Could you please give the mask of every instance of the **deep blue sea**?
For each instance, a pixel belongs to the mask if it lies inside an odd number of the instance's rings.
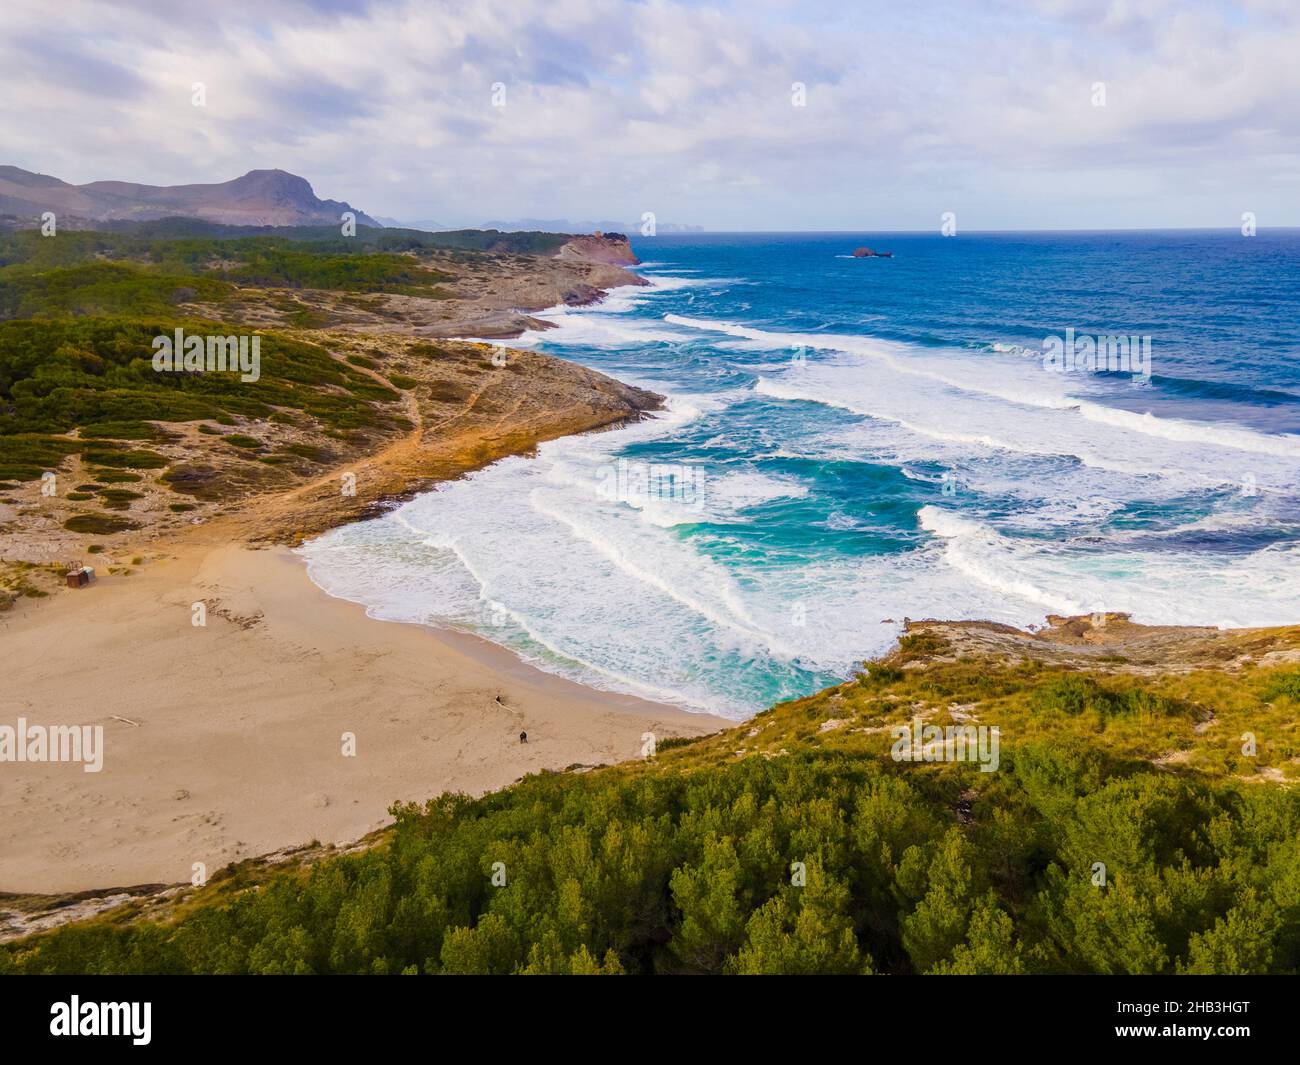
[[[669,397],[665,414],[622,430],[559,440],[421,496],[381,519],[335,530],[305,548],[313,579],[331,593],[364,603],[375,617],[449,626],[486,635],[546,669],[605,688],[739,717],[833,683],[894,642],[905,617],[982,618],[1033,626],[1052,613],[1130,612],[1138,622],[1237,626],[1300,622],[1300,231],[1102,233],[693,235],[633,239],[651,287],[616,289],[602,305],[543,313],[557,328],[512,341],[573,360]],[[1134,337],[1128,351],[1090,360],[1085,338]],[[892,258],[852,258],[861,245],[894,252]]]

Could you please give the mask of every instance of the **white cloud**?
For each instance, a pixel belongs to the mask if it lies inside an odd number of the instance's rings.
[[[767,3],[704,8],[665,0],[505,0],[360,4],[275,0],[195,11],[164,3],[51,5],[9,0],[0,47],[6,90],[0,106],[0,138],[10,162],[79,182],[109,177],[160,183],[226,179],[252,168],[278,166],[306,175],[321,195],[347,199],[373,213],[464,222],[521,215],[634,218],[651,208],[662,218],[738,227],[926,226],[944,209],[960,209],[968,227],[1232,224],[1226,210],[1255,209],[1266,223],[1300,224],[1291,190],[1297,170],[1300,16],[1289,4],[1262,0],[1240,9],[1165,0],[1009,0],[978,15],[962,4],[882,5],[846,13],[838,5]],[[194,80],[207,84],[207,108],[189,104]],[[807,107],[790,106],[793,81],[807,84]],[[491,106],[494,82],[506,85],[506,108]],[[1106,107],[1092,106],[1092,85],[1106,84]]]

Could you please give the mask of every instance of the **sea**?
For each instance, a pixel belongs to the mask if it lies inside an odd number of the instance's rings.
[[[1136,622],[1233,627],[1300,623],[1300,230],[1134,232],[681,234],[632,238],[649,286],[615,288],[601,304],[542,312],[556,327],[509,342],[566,358],[667,397],[662,413],[621,429],[559,439],[423,494],[377,519],[335,529],[303,547],[311,578],[329,594],[364,604],[372,617],[469,631],[508,648],[540,668],[594,686],[742,719],[770,705],[833,685],[895,645],[906,619],[981,619],[1037,627],[1050,615],[1129,613]],[[854,258],[859,246],[893,254]]]

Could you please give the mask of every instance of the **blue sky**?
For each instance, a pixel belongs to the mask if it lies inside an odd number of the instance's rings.
[[[1176,0],[991,0],[987,3],[675,3],[668,0],[492,0],[476,3],[271,0],[214,5],[7,0],[0,15],[0,161],[78,182],[110,178],[164,184],[224,180],[255,168],[278,167],[307,176],[320,196],[345,199],[372,214],[471,225],[490,218],[638,219],[643,213],[717,229],[931,230],[951,210],[963,229],[1234,226],[1251,210],[1261,226],[1300,224],[1300,5],[1293,0],[1252,0],[1232,5]],[[194,82],[205,85],[205,106],[192,105]]]

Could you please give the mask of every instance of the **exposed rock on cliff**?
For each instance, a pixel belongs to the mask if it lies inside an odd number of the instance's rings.
[[[621,233],[598,233],[575,237],[562,246],[556,257],[563,259],[578,259],[586,261],[629,266],[639,265],[640,261],[633,252],[627,236]]]

